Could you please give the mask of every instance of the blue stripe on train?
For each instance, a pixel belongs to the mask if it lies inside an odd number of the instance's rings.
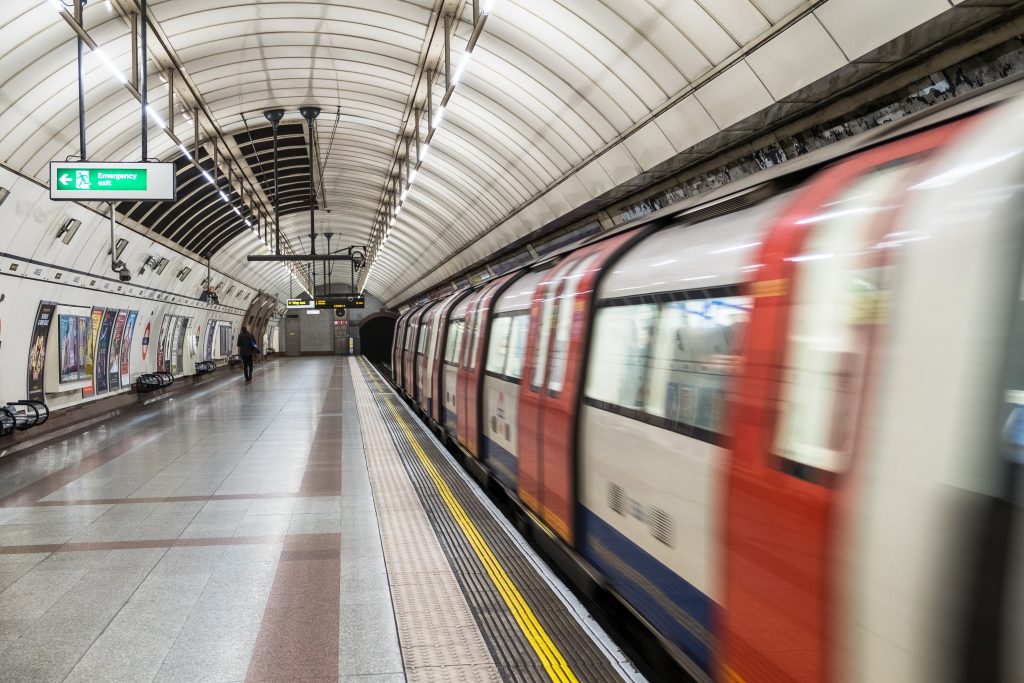
[[[712,600],[585,507],[579,505],[581,524],[581,551],[585,558],[602,572],[616,591],[624,598],[664,636],[676,645],[706,672],[711,673],[712,613],[715,607]]]
[[[443,418],[444,426],[448,433],[453,436],[457,434],[457,417],[455,412],[446,408],[442,407]]]
[[[517,487],[518,462],[516,457],[489,437],[485,437],[485,447],[484,460],[491,468],[497,479],[512,491],[516,491]]]

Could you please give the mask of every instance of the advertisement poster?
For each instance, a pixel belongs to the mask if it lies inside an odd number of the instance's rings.
[[[91,380],[92,384],[82,389],[83,399],[95,395],[95,391],[96,387],[94,370],[95,366],[95,358],[98,347],[98,338],[102,322],[103,312],[103,308],[92,308],[88,330],[88,340],[86,352],[85,369],[85,374],[83,378]]]
[[[142,342],[142,347],[141,356],[143,361],[145,361],[147,357],[150,344],[151,328],[151,323],[147,322],[143,335]]]
[[[217,322],[211,319],[207,324],[205,350],[204,360],[212,360],[214,356],[213,357],[214,340],[217,327]]]
[[[116,311],[112,309],[106,309],[103,313],[96,354],[95,367],[95,393],[99,395],[108,392],[108,353],[116,315]]]
[[[121,309],[117,314],[115,321],[113,334],[108,355],[108,387],[110,391],[115,391],[121,388],[120,379],[120,357],[121,349],[127,317],[127,311]]]
[[[86,359],[86,378],[90,379],[94,377],[94,366],[97,343],[103,316],[103,308],[93,308],[91,314],[91,323],[89,331],[89,340]]]
[[[130,383],[130,359],[132,342],[134,329],[136,322],[138,311],[129,311],[121,347],[120,360],[121,387],[127,387]]]
[[[38,306],[29,352],[27,378],[27,398],[34,400],[44,400],[44,373],[47,339],[55,310],[56,305],[52,303],[41,302]]]
[[[192,337],[189,333],[191,328],[192,318],[180,318],[179,336],[176,349],[176,357],[177,373],[185,373],[184,362],[184,357],[186,345],[186,337]]]
[[[167,337],[167,331],[171,316],[165,315],[162,318],[160,333],[158,340],[157,351],[157,372],[166,372],[167,368],[165,365],[165,353]]]
[[[177,375],[182,372],[181,363],[182,348],[181,348],[184,335],[184,326],[185,320],[181,317],[175,317],[172,332],[170,354],[171,373]]]
[[[58,315],[59,364],[59,382],[64,383],[77,381],[79,372],[78,340],[77,317],[68,315]]]
[[[233,338],[230,324],[223,323],[220,327],[220,351],[222,356],[229,356],[234,353],[233,346]]]
[[[89,380],[91,377],[87,370],[87,360],[91,363],[91,351],[89,346],[90,340],[90,317],[79,316],[77,319],[77,332],[79,352],[79,357],[78,380]]]

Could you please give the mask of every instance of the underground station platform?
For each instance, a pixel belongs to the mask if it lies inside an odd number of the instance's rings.
[[[5,680],[260,681],[280,680],[411,681],[636,681],[643,678],[582,606],[365,359],[310,357],[263,365],[250,385],[233,376],[24,453],[0,459],[0,669]]]

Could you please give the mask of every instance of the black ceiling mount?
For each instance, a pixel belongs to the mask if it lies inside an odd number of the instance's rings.
[[[273,146],[273,177],[274,185],[273,197],[275,225],[275,254],[281,254],[280,231],[280,212],[279,189],[278,130],[278,126],[285,113],[283,109],[273,109],[264,112],[264,116],[272,124]]]
[[[365,263],[365,254],[366,248],[362,246],[351,246],[342,249],[335,253],[327,254],[255,254],[247,256],[247,260],[251,262],[289,262],[304,261],[309,262],[352,261],[357,269]]]
[[[306,121],[308,130],[308,142],[310,167],[309,182],[310,228],[310,255],[316,255],[315,210],[315,179],[314,169],[316,162],[314,143],[315,127],[315,121],[320,113],[320,108],[312,106],[300,107],[300,113]],[[316,289],[316,277],[315,262],[312,262],[312,283],[314,296]]]

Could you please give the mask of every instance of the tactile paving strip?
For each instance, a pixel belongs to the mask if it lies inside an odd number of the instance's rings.
[[[441,495],[428,467],[438,474],[464,509],[532,612],[571,670],[569,679],[591,682],[624,680],[623,671],[585,631],[544,579],[523,555],[458,473],[450,457],[425,436],[423,426],[407,417],[393,392],[380,381],[367,365],[360,366],[414,488],[474,616],[499,673],[505,681],[546,681],[554,678],[541,661],[538,653],[521,627]],[[410,438],[416,439],[418,450],[428,458],[430,465],[425,465],[410,443]],[[403,430],[398,419],[408,423]]]
[[[461,681],[494,683],[501,679],[457,580],[452,572],[397,452],[393,441],[375,408],[366,381],[354,367],[353,381],[360,418],[364,449],[378,519],[406,678],[409,683],[440,681]]]

